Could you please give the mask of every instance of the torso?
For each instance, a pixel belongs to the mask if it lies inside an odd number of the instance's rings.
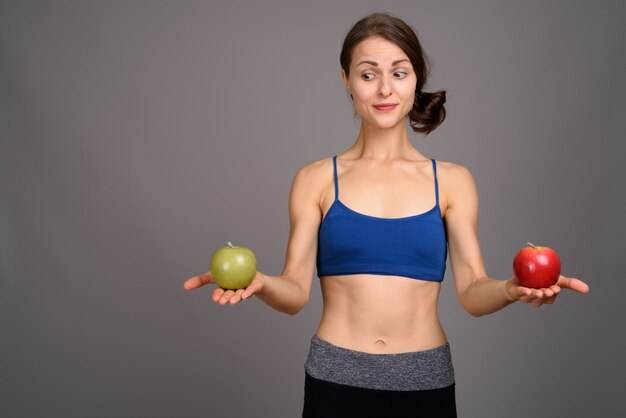
[[[338,346],[364,352],[386,354],[425,350],[443,345],[447,340],[436,310],[441,283],[394,276],[367,274],[324,276],[320,278],[324,305],[322,317],[316,333],[319,337]],[[357,160],[344,160],[340,154],[337,159],[339,177],[339,200],[345,205],[358,212],[377,217],[398,218],[426,212],[435,205],[434,180],[431,161],[425,158],[413,161],[399,161],[383,165]],[[320,193],[320,211],[324,217],[335,199],[332,165],[331,159],[320,166],[319,173],[323,187]],[[446,199],[441,180],[441,168],[444,164],[438,163],[439,195],[442,217],[445,217]],[[407,189],[415,192],[407,194]]]

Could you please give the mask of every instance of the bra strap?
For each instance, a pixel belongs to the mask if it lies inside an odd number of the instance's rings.
[[[435,185],[436,201],[436,205],[439,205],[439,192],[438,187],[437,172],[435,159],[431,159],[432,161],[433,169],[434,173]]]
[[[336,154],[333,158],[334,177],[335,195],[335,200],[338,200],[338,185],[337,168],[337,164],[336,162],[337,156]]]

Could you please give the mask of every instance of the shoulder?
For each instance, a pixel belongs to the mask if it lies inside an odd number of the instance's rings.
[[[328,157],[321,159],[307,163],[299,168],[296,174],[301,173],[305,175],[313,175],[317,174],[326,167],[332,167],[332,157]]]
[[[294,176],[292,186],[292,192],[298,189],[300,195],[314,196],[319,199],[322,190],[328,185],[328,181],[332,181],[333,166],[332,157],[328,157],[326,158],[310,162],[298,168]]]
[[[477,191],[474,176],[468,168],[458,163],[436,160],[438,181],[445,194],[448,206],[452,207],[461,202],[467,203],[477,199]]]
[[[311,185],[324,182],[326,176],[327,178],[329,169],[332,177],[332,157],[328,157],[326,158],[310,162],[298,168],[294,176],[294,182],[305,183]]]
[[[462,182],[473,181],[473,176],[468,168],[460,164],[452,162],[436,160],[437,171],[438,175],[438,179],[442,180],[446,182],[456,184],[454,183]]]

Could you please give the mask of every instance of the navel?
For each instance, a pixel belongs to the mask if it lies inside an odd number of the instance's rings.
[[[383,345],[387,343],[384,340],[380,339],[379,339],[374,343],[378,344],[380,344]]]

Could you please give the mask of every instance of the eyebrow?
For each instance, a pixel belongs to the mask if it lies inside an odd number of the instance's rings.
[[[373,66],[378,66],[378,63],[373,61],[365,60],[360,62],[354,67],[357,67],[362,64],[369,64]],[[400,59],[402,60],[397,60],[392,62],[392,66],[395,66],[403,62],[411,62],[407,59]]]

